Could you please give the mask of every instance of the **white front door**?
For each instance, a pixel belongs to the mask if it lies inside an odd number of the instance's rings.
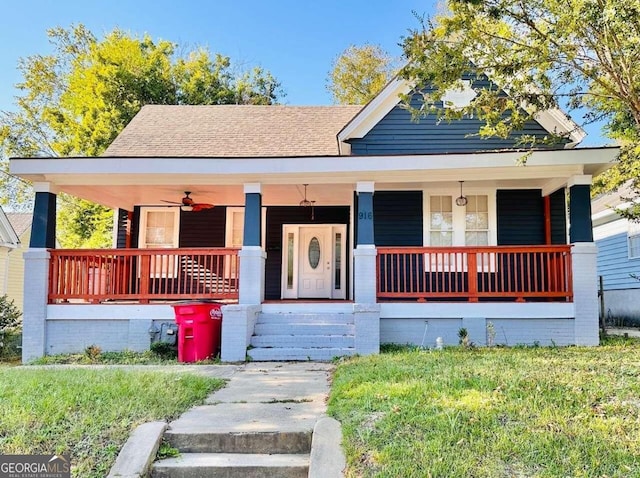
[[[282,298],[345,299],[345,290],[346,274],[345,267],[346,225],[284,225],[283,233]]]
[[[330,237],[331,227],[326,227],[311,226],[307,227],[300,227],[299,232],[299,251],[298,298],[331,298],[331,268],[332,257],[330,243]]]

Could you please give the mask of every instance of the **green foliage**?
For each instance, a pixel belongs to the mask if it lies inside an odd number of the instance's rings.
[[[21,323],[21,319],[22,313],[15,304],[13,299],[10,299],[6,294],[0,297],[0,330],[8,329],[12,329],[19,326]]]
[[[159,341],[151,344],[150,349],[151,352],[156,355],[160,358],[166,360],[177,360],[177,346],[164,342]]]
[[[538,112],[566,104],[571,108],[586,107],[585,122],[605,120],[607,135],[625,145],[618,168],[600,179],[599,187],[610,189],[631,178],[637,178],[640,137],[640,0],[621,1],[617,0],[534,0],[523,2],[512,0],[447,0],[447,13],[425,21],[404,40],[404,50],[409,62],[400,74],[416,84],[418,90],[425,85],[432,85],[436,90],[424,96],[424,105],[416,114],[437,110],[444,118],[472,115],[486,123],[478,132],[481,137],[495,136],[504,137],[519,129]],[[472,81],[487,77],[501,87],[482,91],[469,106],[456,111],[441,111],[435,106],[446,90],[456,87],[464,74]],[[526,146],[536,146],[535,138],[527,138]],[[544,142],[552,142],[558,139],[550,135]],[[500,88],[508,91],[509,97],[504,96]]]
[[[259,68],[238,72],[228,57],[201,48],[183,55],[177,55],[178,45],[166,40],[155,41],[147,35],[140,37],[116,29],[99,39],[80,23],[67,29],[57,27],[47,32],[54,51],[49,55],[35,55],[21,59],[18,66],[23,78],[19,85],[15,112],[0,112],[0,153],[2,157],[67,156],[99,156],[145,104],[274,104],[282,94],[280,84],[269,72]],[[104,247],[110,245],[111,213],[103,207],[93,205],[66,196],[60,205],[60,219],[58,239],[64,247]],[[29,199],[29,185],[6,178],[0,177],[3,200],[16,208]]]
[[[390,79],[397,73],[397,61],[377,45],[366,44],[362,46],[350,46],[339,56],[334,61],[327,80],[327,90],[331,93],[334,103],[341,104],[365,104],[379,93]]]
[[[0,419],[0,454],[70,454],[72,461],[72,477],[95,478],[107,476],[121,447],[135,427],[145,422],[174,419],[187,409],[202,402],[214,390],[222,387],[224,381],[195,375],[160,372],[142,372],[102,369],[38,369],[22,367],[2,367],[0,371],[0,399],[3,409]]]
[[[637,360],[640,342],[612,340],[602,347],[476,348],[473,353],[460,347],[450,347],[437,353],[410,348],[376,356],[361,357],[338,364],[333,379],[328,412],[342,423],[344,448],[348,464],[345,477],[512,477],[621,477],[640,476],[639,448],[640,422],[637,418],[640,392],[640,364]]]

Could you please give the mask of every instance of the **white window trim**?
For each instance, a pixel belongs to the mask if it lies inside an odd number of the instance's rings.
[[[138,249],[148,249],[146,237],[147,216],[149,212],[157,212],[172,213],[174,222],[173,226],[174,232],[171,245],[165,248],[179,248],[180,220],[180,208],[176,207],[171,208],[165,207],[145,207],[140,207],[140,215],[138,237]],[[152,273],[150,277],[159,278],[175,278],[180,266],[176,255],[173,261],[166,256],[160,256],[155,258],[156,266],[161,272]],[[139,264],[138,269],[138,277],[141,272]]]
[[[225,247],[229,248],[231,247],[233,231],[232,223],[233,213],[242,211],[244,213],[245,207],[243,206],[226,206],[225,231]],[[266,217],[267,207],[262,207],[261,210],[262,215],[261,222],[261,242],[263,250],[264,250],[266,243]],[[243,231],[244,229],[244,222],[243,224]],[[244,214],[243,215],[243,222],[244,220]],[[240,249],[242,246],[240,244]]]
[[[431,188],[422,190],[423,196],[423,246],[427,247],[430,246],[430,196],[452,196],[453,205],[452,210],[453,235],[452,242],[453,247],[465,247],[465,215],[466,207],[455,205],[455,200],[459,195],[459,190],[456,192],[450,188],[446,189],[440,188]],[[470,195],[486,195],[488,200],[489,227],[488,234],[488,245],[493,246],[497,245],[497,222],[496,193],[495,189],[465,187],[463,192],[465,196]]]
[[[147,219],[148,212],[159,212],[172,213],[174,216],[174,234],[172,240],[172,248],[177,248],[179,245],[180,221],[180,209],[177,207],[173,208],[169,207],[140,207],[140,217],[138,237],[138,248],[148,248],[145,233],[146,233]]]

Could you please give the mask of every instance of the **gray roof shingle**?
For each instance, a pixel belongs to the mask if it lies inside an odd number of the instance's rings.
[[[7,212],[6,215],[12,227],[16,233],[18,237],[22,236],[31,226],[33,219],[33,213],[19,213]]]
[[[242,105],[188,106],[147,105],[143,107],[107,149],[102,156],[119,157],[276,157],[299,156],[326,156],[339,154],[336,135],[362,107],[357,105],[339,106],[264,106]]]

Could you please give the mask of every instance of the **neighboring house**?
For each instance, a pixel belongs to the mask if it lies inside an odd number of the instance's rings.
[[[439,336],[448,344],[457,344],[459,328],[466,328],[473,343],[486,344],[488,322],[496,332],[495,343],[598,345],[596,251],[592,236],[590,191],[591,177],[610,167],[618,148],[575,148],[585,135],[562,111],[545,112],[529,123],[523,133],[545,137],[550,131],[566,134],[566,142],[556,147],[526,152],[517,148],[516,138],[484,140],[472,135],[480,124],[473,117],[450,123],[438,121],[433,115],[415,123],[398,98],[411,90],[407,83],[397,78],[366,106],[145,106],[100,158],[12,158],[10,172],[33,182],[37,193],[25,284],[32,300],[25,310],[24,360],[45,354],[77,351],[93,343],[105,350],[125,349],[146,350],[162,323],[173,320],[172,300],[211,298],[230,302],[223,308],[222,361],[243,360],[247,353],[255,360],[328,359],[336,355],[377,353],[381,342],[414,343],[432,347]],[[118,209],[116,248],[109,250],[55,250],[55,199],[59,191]],[[473,94],[448,97],[452,104],[470,99]],[[526,167],[517,163],[528,152]]]
[[[22,253],[25,249],[24,244],[28,244],[30,234],[31,222],[31,214],[5,213],[0,207],[0,295],[7,295],[9,299],[12,299],[21,312],[23,307],[24,260],[23,262]]]
[[[604,295],[604,312],[606,317],[617,318],[631,318],[640,320],[640,279],[634,277],[640,277],[640,223],[629,221],[615,212],[617,208],[623,209],[630,203],[626,198],[633,197],[633,193],[628,185],[618,191],[597,197],[592,203],[592,219],[594,227],[594,239],[598,248],[598,276],[602,277]]]

